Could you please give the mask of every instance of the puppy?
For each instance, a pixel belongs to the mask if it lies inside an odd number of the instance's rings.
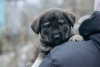
[[[74,14],[67,10],[68,9],[54,8],[50,8],[52,9],[48,9],[44,11],[40,14],[35,17],[33,23],[31,27],[32,29],[36,34],[40,34],[40,45],[37,46],[33,56],[27,66],[28,67],[39,67],[40,64],[44,58],[50,51],[50,50],[56,46],[68,41],[68,40],[71,41],[74,39],[76,41],[81,41],[84,39],[79,35],[77,35],[77,36],[73,34],[72,30],[72,26],[73,27],[75,22],[75,18]]]

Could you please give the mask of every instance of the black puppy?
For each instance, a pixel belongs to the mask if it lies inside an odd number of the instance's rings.
[[[38,67],[44,58],[52,48],[63,43],[68,41],[70,38],[70,40],[73,39],[73,34],[72,30],[71,30],[75,22],[75,18],[74,14],[69,11],[65,9],[55,8],[50,8],[52,9],[48,9],[43,12],[34,18],[34,20],[32,26],[31,26],[33,31],[38,34],[40,34],[40,42],[41,42],[40,44],[36,49],[35,53],[33,57],[33,59],[31,59],[32,64],[34,61],[34,65],[33,63],[32,67]],[[77,41],[77,38],[76,39]]]

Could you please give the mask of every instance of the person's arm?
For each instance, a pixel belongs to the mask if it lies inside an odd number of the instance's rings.
[[[100,0],[95,0],[94,11],[100,11]]]

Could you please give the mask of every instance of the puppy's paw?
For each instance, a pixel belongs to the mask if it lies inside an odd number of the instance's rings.
[[[30,67],[39,67],[39,65],[34,64]]]
[[[38,57],[35,62],[31,67],[39,67],[39,66],[43,60],[43,58],[42,57]]]
[[[84,38],[82,36],[78,35],[75,35],[71,37],[68,41],[84,41]]]
[[[39,67],[40,63],[35,63],[30,67]]]

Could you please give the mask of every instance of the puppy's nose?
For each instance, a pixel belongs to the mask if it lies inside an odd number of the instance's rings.
[[[55,35],[54,38],[55,40],[59,40],[60,36],[61,35]]]

